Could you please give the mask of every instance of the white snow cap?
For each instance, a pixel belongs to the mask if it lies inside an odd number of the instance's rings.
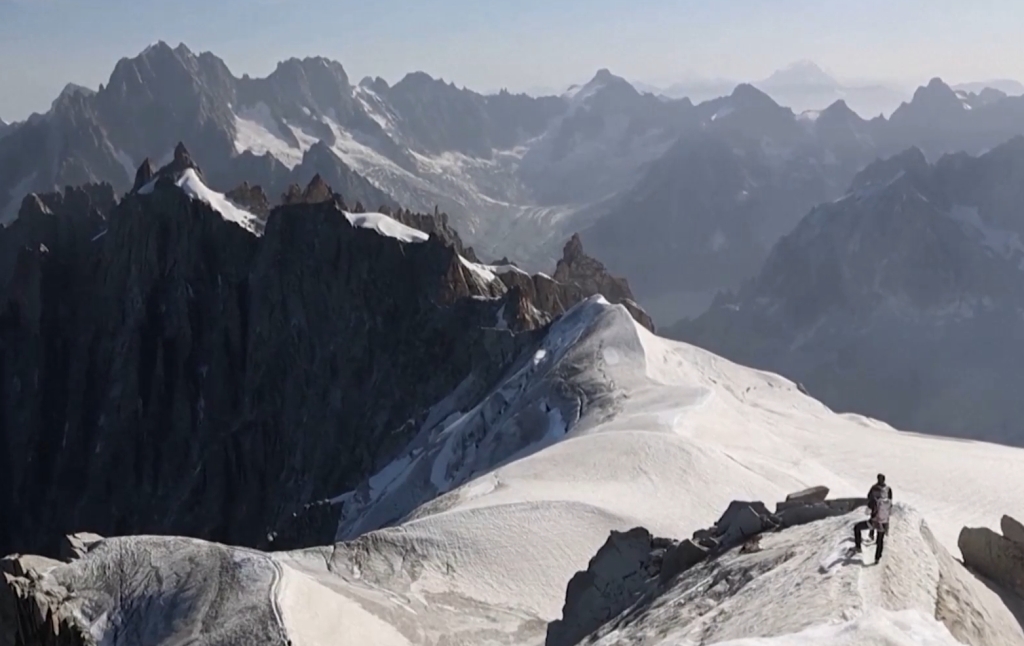
[[[253,214],[237,206],[222,194],[211,189],[204,184],[193,168],[187,168],[174,183],[192,198],[200,200],[208,204],[226,220],[232,222],[253,233],[258,233],[258,218]],[[150,181],[138,190],[139,194],[147,194],[152,193],[159,178]]]
[[[419,243],[427,241],[430,235],[408,226],[383,213],[352,213],[346,212],[345,216],[352,225],[356,227],[374,230],[379,234],[388,237],[394,238],[407,243]]]

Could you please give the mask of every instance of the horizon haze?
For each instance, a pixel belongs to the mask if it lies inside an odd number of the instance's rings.
[[[425,4],[390,0],[366,6],[351,2],[261,0],[253,4],[227,0],[214,7],[194,0],[184,0],[173,13],[161,12],[156,7],[102,0],[87,5],[66,0],[0,0],[0,60],[19,62],[0,67],[0,119],[21,120],[33,112],[44,112],[68,82],[92,88],[106,82],[117,61],[161,40],[221,56],[236,75],[265,76],[286,58],[320,55],[340,61],[354,80],[377,75],[393,83],[409,72],[421,71],[481,92],[560,90],[589,79],[597,69],[606,68],[640,86],[666,87],[698,78],[756,82],[798,61],[810,60],[845,84],[884,84],[909,90],[938,76],[950,84],[1024,78],[1024,56],[1007,55],[1024,49],[1015,39],[1013,14],[1024,19],[1024,8],[1003,0],[968,5],[950,0],[911,0],[891,6],[878,0],[867,0],[854,8],[791,0],[768,4],[747,0],[710,6],[688,1],[640,0],[565,0],[557,5],[526,0],[513,7],[482,6],[462,0],[441,0]],[[994,4],[1007,19],[992,22]]]

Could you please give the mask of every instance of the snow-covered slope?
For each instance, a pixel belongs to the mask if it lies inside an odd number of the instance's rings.
[[[194,168],[186,168],[176,180],[175,184],[191,197],[207,203],[226,220],[234,223],[249,231],[256,233],[260,230],[261,224],[256,216],[232,203],[227,197],[207,187]],[[147,194],[152,193],[158,180],[155,179],[139,189],[139,194]]]
[[[936,539],[931,553],[919,556],[925,574],[884,569],[875,574],[848,569],[823,575],[816,570],[853,519],[835,519],[786,532],[778,549],[793,558],[766,582],[769,588],[820,576],[831,593],[818,599],[813,615],[801,623],[793,618],[808,594],[773,596],[771,612],[789,617],[774,626],[759,623],[769,609],[751,605],[749,618],[739,597],[727,611],[732,618],[720,638],[779,635],[838,620],[851,623],[812,630],[788,641],[734,642],[738,644],[804,644],[815,638],[858,644],[851,634],[883,634],[894,626],[944,644],[942,629],[926,616],[926,591],[916,581],[935,577],[933,565],[941,559],[948,569],[962,525],[994,525],[1002,513],[1021,514],[1024,487],[1024,451],[898,432],[887,425],[859,417],[836,415],[781,377],[738,366],[692,346],[660,339],[634,323],[625,309],[595,297],[569,311],[481,405],[465,409],[458,389],[436,407],[403,457],[334,502],[344,507],[339,535],[360,537],[320,548],[261,556],[229,549],[218,592],[211,582],[193,581],[185,598],[169,573],[193,567],[216,552],[206,544],[163,552],[152,562],[166,573],[158,577],[136,559],[121,570],[130,593],[81,606],[82,615],[97,618],[97,635],[110,637],[114,618],[141,626],[173,606],[180,626],[198,626],[203,604],[190,599],[243,596],[236,604],[257,609],[270,604],[295,646],[336,643],[336,635],[379,644],[540,644],[548,621],[559,617],[566,583],[602,545],[610,531],[643,525],[657,535],[682,537],[713,522],[731,499],[776,499],[809,485],[826,484],[838,495],[862,495],[878,471],[886,473],[903,508],[895,522],[892,568],[908,567],[898,556],[918,549],[903,542],[923,540],[917,531],[924,517]],[[108,550],[52,572],[55,580],[72,581],[81,596],[107,585],[96,578],[123,557]],[[1006,610],[964,575],[964,582],[996,615]],[[259,643],[280,643],[256,621],[231,644],[262,629]],[[160,613],[137,605],[139,598],[163,599]],[[144,538],[131,549],[144,551],[169,539]],[[894,614],[860,616],[868,601]],[[268,567],[278,572],[268,584],[264,575]]]
[[[422,242],[428,239],[428,234],[403,224],[385,214],[379,213],[345,213],[346,218],[354,227],[370,229],[384,236],[394,238],[407,243]]]
[[[962,644],[1022,644],[1022,629],[992,590],[981,584],[936,542],[927,522],[911,506],[897,504],[883,559],[876,565],[870,546],[862,555],[849,555],[851,525],[864,516],[858,512],[778,533],[761,535],[760,550],[746,553],[737,550],[685,572],[654,598],[645,600],[620,621],[610,622],[597,631],[601,637],[593,643],[609,646],[626,643],[639,646],[709,644],[725,646],[807,646],[823,644],[857,646],[954,646]]]

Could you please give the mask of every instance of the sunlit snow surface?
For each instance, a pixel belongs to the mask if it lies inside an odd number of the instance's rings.
[[[838,496],[863,496],[879,471],[887,474],[899,506],[885,567],[830,565],[856,518],[833,519],[765,537],[766,555],[790,555],[740,596],[717,600],[717,609],[683,623],[679,616],[700,604],[666,606],[672,611],[661,617],[653,607],[621,640],[639,644],[725,644],[753,646],[800,646],[813,643],[901,645],[955,643],[934,618],[936,581],[943,575],[963,578],[961,602],[982,607],[1007,644],[1024,644],[1019,628],[996,597],[951,560],[962,525],[997,526],[1001,514],[1024,516],[1024,450],[898,432],[878,421],[834,413],[781,377],[739,366],[692,346],[662,339],[635,324],[625,309],[595,297],[571,309],[482,402],[467,397],[473,378],[436,406],[405,452],[361,486],[334,499],[341,513],[338,544],[266,557],[282,572],[270,594],[294,646],[317,646],[338,643],[331,635],[351,635],[350,643],[407,644],[540,644],[548,621],[560,617],[568,579],[587,564],[611,531],[642,525],[661,536],[683,537],[714,522],[732,499],[776,501],[795,490],[824,483]],[[714,628],[693,634],[692,621]],[[686,594],[688,578],[669,594]],[[601,644],[623,643],[607,633]]]
[[[879,471],[888,474],[898,501],[907,503],[926,517],[939,542],[955,554],[957,533],[964,524],[996,526],[1002,513],[1020,514],[1024,498],[1024,450],[897,432],[884,424],[856,416],[834,414],[781,377],[741,367],[692,346],[660,339],[634,323],[625,310],[596,298],[579,306],[555,325],[547,342],[480,406],[462,411],[443,401],[405,455],[362,490],[339,497],[348,510],[339,533],[343,538],[406,515],[397,527],[381,530],[332,552],[334,573],[389,589],[402,599],[384,613],[396,621],[440,638],[447,622],[457,618],[467,637],[485,624],[528,638],[518,615],[558,618],[568,580],[596,551],[611,530],[643,525],[659,535],[682,537],[713,522],[732,499],[761,499],[772,502],[808,485],[827,484],[835,495],[863,495]],[[878,617],[819,629],[851,641],[881,630]],[[315,576],[324,576],[323,556],[310,552],[281,557]],[[471,607],[478,605],[510,614],[474,622]],[[384,554],[373,567],[353,555],[370,546]],[[913,632],[916,618],[896,613],[883,619]],[[837,613],[854,601],[837,598],[831,601]],[[356,587],[345,592],[370,599]]]
[[[385,214],[379,213],[346,213],[345,216],[353,226],[372,230],[381,235],[397,239],[401,241],[410,243],[423,242],[429,238],[428,234],[408,226]]]
[[[259,225],[258,218],[253,214],[237,206],[222,194],[215,191],[206,186],[195,170],[190,168],[185,170],[175,182],[186,194],[209,205],[226,220],[234,223],[251,232],[257,232]],[[139,194],[147,194],[153,191],[158,180],[153,180],[139,189]]]
[[[186,169],[175,183],[191,197],[207,203],[226,220],[233,222],[253,233],[259,233],[259,222],[256,216],[236,205],[223,195],[207,187],[193,169]],[[381,235],[409,243],[423,242],[430,238],[428,234],[408,226],[385,214],[379,213],[347,213],[343,214],[352,226],[372,230]],[[157,180],[153,180],[138,191],[143,195],[153,192]]]

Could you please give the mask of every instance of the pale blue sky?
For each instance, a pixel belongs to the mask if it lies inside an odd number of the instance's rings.
[[[668,83],[689,73],[755,80],[797,59],[812,59],[840,78],[860,77],[894,79],[916,84],[938,75],[951,82],[997,78],[1024,78],[1024,0],[0,0],[0,117],[19,120],[32,111],[44,111],[67,81],[93,87],[106,80],[119,57],[136,54],[154,41],[184,42],[195,51],[211,51],[223,58],[235,74],[266,75],[281,58],[319,54],[340,60],[356,82],[364,75],[379,75],[393,82],[409,71],[420,70],[477,89],[561,86],[587,79],[601,66],[632,79]]]

